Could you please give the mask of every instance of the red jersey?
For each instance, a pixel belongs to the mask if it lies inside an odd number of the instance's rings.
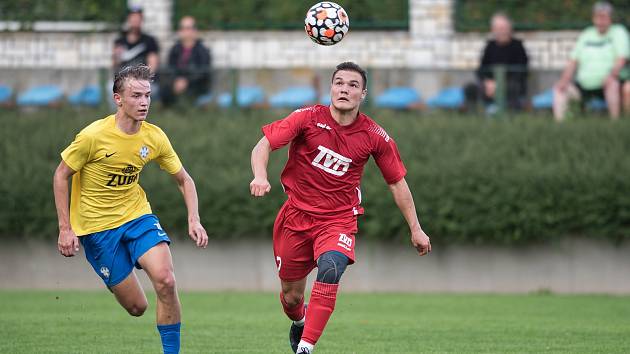
[[[273,150],[280,148],[291,142],[288,159],[281,176],[281,181],[290,202],[299,209],[312,214],[335,217],[346,215],[362,215],[360,183],[364,168],[370,156],[373,156],[386,182],[390,185],[401,180],[407,174],[396,145],[383,128],[361,112],[352,124],[345,126],[340,125],[333,119],[328,106],[316,105],[294,111],[287,117],[264,126],[261,130],[270,143]]]

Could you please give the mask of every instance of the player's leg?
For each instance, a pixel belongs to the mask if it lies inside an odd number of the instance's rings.
[[[80,240],[84,248],[86,258],[96,272],[102,279],[105,284],[115,296],[117,300],[128,313],[133,316],[141,316],[145,311],[148,305],[146,297],[133,270],[133,263],[128,249],[122,244],[121,240],[125,229],[125,224],[121,227],[96,233],[81,237]]]
[[[157,328],[161,338],[164,353],[178,353],[180,346],[181,310],[175,282],[172,259],[169,247],[170,240],[160,225],[156,215],[144,215],[135,220],[125,232],[124,239],[125,244],[131,255],[131,260],[136,267],[144,269],[150,278],[157,295]]]
[[[312,290],[309,305],[306,312],[306,318],[305,327],[300,342],[298,346],[297,353],[311,353],[315,344],[321,336],[326,325],[335,308],[336,298],[341,277],[351,260],[345,255],[337,251],[329,251],[322,254],[318,259],[317,264],[318,268],[317,277]]]
[[[285,281],[281,280],[281,289],[280,298],[285,314],[292,320],[298,322],[303,321],[304,317],[304,295],[306,284],[306,278],[295,281]]]
[[[158,330],[161,336],[164,349],[164,353],[178,353],[180,345],[181,311],[180,303],[177,292],[171,254],[169,247],[166,242],[161,242],[144,253],[138,260],[138,262],[149,276],[157,295],[157,313],[156,317]]]
[[[287,204],[285,204],[279,212],[274,224],[273,237],[273,244],[274,256],[281,284],[280,300],[283,310],[289,319],[293,320],[289,333],[289,342],[293,351],[295,351],[300,340],[304,326],[305,310],[304,295],[306,283],[306,277],[315,266],[313,250],[313,239],[309,232],[312,225],[312,218]]]
[[[122,307],[126,309],[129,314],[133,316],[142,316],[148,307],[148,303],[144,292],[135,273],[132,269],[127,278],[118,284],[110,288],[115,297]]]
[[[620,84],[618,80],[613,80],[605,82],[607,83],[604,86],[604,93],[605,99],[607,104],[610,117],[614,120],[619,118],[621,101],[620,94]]]
[[[282,290],[280,294],[280,300],[285,313],[292,321],[289,333],[289,342],[293,352],[295,352],[302,337],[305,321],[305,314],[307,307],[304,301],[304,295],[306,284],[306,278],[295,281],[281,281]]]
[[[324,222],[319,225],[320,231],[314,242],[314,250],[318,268],[317,277],[312,289],[308,307],[306,311],[306,317],[304,329],[301,340],[298,346],[297,353],[311,353],[315,345],[323,333],[324,329],[334,310],[340,280],[348,265],[354,263],[355,235],[357,231],[357,222],[356,217],[346,219],[333,222]]]

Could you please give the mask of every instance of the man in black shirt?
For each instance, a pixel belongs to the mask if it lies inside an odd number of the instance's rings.
[[[184,16],[180,21],[178,35],[178,40],[169,52],[167,68],[161,69],[161,80],[162,86],[160,90],[162,100],[165,106],[172,104],[176,101],[178,97],[184,95],[190,99],[195,99],[199,96],[209,92],[210,80],[210,72],[211,58],[209,49],[205,47],[199,38],[194,18],[190,16]]]
[[[114,44],[113,61],[113,68],[116,73],[122,68],[129,65],[146,64],[150,68],[152,73],[156,73],[159,66],[159,47],[154,37],[142,32],[143,13],[141,8],[135,7],[130,9],[127,17],[126,28],[116,40]]]
[[[527,92],[528,57],[521,41],[512,37],[512,25],[510,20],[505,14],[497,13],[492,18],[491,23],[492,39],[487,42],[481,60],[480,66],[477,71],[477,75],[483,99],[486,104],[491,104],[495,103],[497,84],[497,80],[494,76],[497,65],[504,65],[506,70],[505,90],[507,107],[511,109],[520,109],[524,108]]]

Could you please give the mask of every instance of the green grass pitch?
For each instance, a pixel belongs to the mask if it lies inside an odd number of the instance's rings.
[[[611,296],[575,296],[540,294],[524,295],[374,294],[342,293],[338,299],[337,308],[316,349],[316,353],[585,353],[630,353],[630,298]],[[1,291],[0,296],[0,353],[159,353],[161,348],[154,322],[155,297],[150,294],[150,308],[143,317],[133,318],[127,315],[108,292],[38,291]],[[287,337],[289,322],[284,316],[275,293],[182,293],[183,318],[182,353],[290,353]]]

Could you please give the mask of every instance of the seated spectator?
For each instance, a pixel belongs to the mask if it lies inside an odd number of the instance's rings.
[[[511,20],[504,13],[496,13],[491,20],[491,32],[492,38],[486,43],[477,72],[478,84],[476,90],[482,94],[476,94],[477,97],[481,96],[486,106],[494,106],[497,95],[497,79],[495,75],[495,69],[499,66],[503,65],[506,71],[505,84],[505,96],[507,107],[514,110],[523,109],[526,101],[528,68],[528,57],[522,41],[513,37]],[[472,88],[468,87],[467,91],[469,96]]]
[[[594,4],[592,21],[594,25],[585,29],[581,34],[571,54],[571,58],[560,79],[554,87],[554,97],[553,110],[554,116],[557,121],[563,120],[567,110],[569,99],[581,99],[583,103],[590,98],[596,97],[604,98],[607,104],[609,114],[612,119],[618,119],[620,111],[620,90],[619,75],[630,53],[628,31],[621,25],[612,23],[613,7],[609,3],[601,1]],[[575,82],[573,82],[575,73]]]
[[[137,7],[132,7],[128,12],[125,29],[115,41],[113,55],[113,67],[116,72],[126,66],[140,64],[140,63],[148,65],[154,74],[159,66],[159,47],[155,38],[143,32],[142,31],[143,13],[141,8]]]
[[[178,40],[169,52],[168,61],[168,66],[162,72],[162,81],[161,94],[162,100],[165,106],[175,103],[178,97],[185,96],[192,101],[201,95],[208,93],[210,82],[210,63],[211,59],[209,49],[203,45],[198,36],[194,18],[190,16],[185,16],[180,21],[178,33]]]
[[[630,116],[630,57],[626,62],[625,68],[620,72],[621,92],[622,107],[625,115]]]

